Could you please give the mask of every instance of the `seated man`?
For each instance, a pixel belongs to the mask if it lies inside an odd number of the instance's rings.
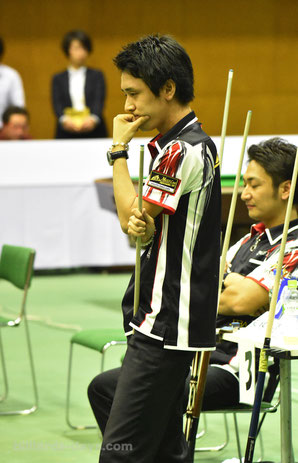
[[[269,309],[269,294],[274,282],[273,271],[278,261],[278,249],[281,243],[283,228],[296,152],[296,147],[279,138],[274,138],[249,148],[248,153],[248,166],[244,176],[244,189],[241,196],[247,207],[249,216],[258,223],[252,226],[250,233],[229,249],[227,260],[227,270],[223,283],[223,290],[220,297],[217,324],[218,328],[238,320],[242,326],[246,326],[257,316]],[[235,361],[237,350],[237,344],[221,341],[211,355],[202,409],[209,410],[239,403],[238,367]],[[88,390],[89,400],[102,434],[107,422],[120,369],[113,369],[97,376],[90,384]],[[298,196],[298,187],[296,187],[283,269],[284,276],[292,273],[298,277],[298,216],[297,212]],[[129,233],[133,236],[144,236],[152,225],[151,217],[134,210],[134,216],[130,218]],[[185,405],[187,402],[189,380],[188,376],[185,391]]]
[[[0,140],[26,140],[31,139],[29,132],[29,115],[28,111],[24,108],[16,106],[9,106],[4,112],[2,118],[3,123],[3,127],[0,133]]]
[[[223,290],[220,297],[217,321],[217,327],[228,325],[233,322],[239,322],[242,327],[247,326],[257,316],[269,309],[269,292],[273,289],[274,279],[274,270],[277,266],[279,247],[281,243],[283,227],[296,151],[296,147],[280,139],[276,138],[257,145],[252,145],[248,151],[249,163],[244,177],[244,188],[241,198],[245,203],[248,209],[248,213],[251,218],[260,222],[252,226],[249,234],[244,237],[229,250],[227,257],[227,270],[223,284]],[[239,388],[238,379],[237,348],[236,344],[221,340],[217,345],[216,351],[212,352],[202,409],[208,410],[239,404]],[[298,221],[297,216],[298,190],[296,185],[296,189],[289,228],[286,250],[283,267],[283,276],[291,275],[298,277]]]

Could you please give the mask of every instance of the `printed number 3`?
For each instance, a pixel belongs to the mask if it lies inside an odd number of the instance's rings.
[[[248,363],[248,369],[247,367],[248,375],[248,380],[246,383],[246,388],[247,392],[251,387],[252,383],[252,374],[251,370],[252,360],[252,353],[251,351],[247,351],[246,353],[245,351],[245,359]]]

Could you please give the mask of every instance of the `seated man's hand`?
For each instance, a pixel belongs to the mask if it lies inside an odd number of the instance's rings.
[[[226,277],[224,281],[224,285],[225,287],[229,287],[231,285],[237,284],[245,278],[244,276],[238,273],[232,272],[226,276]]]
[[[257,311],[252,314],[252,316],[257,317],[258,317],[264,313],[269,310],[269,303],[268,305],[260,307]]]
[[[141,236],[141,242],[144,243],[148,242],[154,235],[155,229],[154,219],[148,214],[143,207],[142,213],[136,208],[132,210],[132,214],[129,219],[128,226],[128,234],[136,239],[137,237]]]
[[[250,278],[234,272],[230,272],[224,280],[224,289],[220,295],[218,313],[224,315],[235,316],[244,315],[257,316],[263,313],[269,304],[269,299],[268,290],[256,281]]]

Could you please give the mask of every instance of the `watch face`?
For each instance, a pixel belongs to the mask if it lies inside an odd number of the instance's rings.
[[[113,161],[111,157],[111,152],[109,151],[107,151],[107,159],[110,166],[114,165],[113,164]]]
[[[128,155],[126,150],[123,150],[112,153],[110,150],[108,150],[107,155],[107,159],[109,163],[109,165],[113,165],[115,160],[122,157],[128,159]]]

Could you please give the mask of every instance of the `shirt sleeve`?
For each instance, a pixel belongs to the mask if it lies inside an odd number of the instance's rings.
[[[275,277],[275,271],[277,267],[279,255],[279,247],[274,250],[274,251],[264,262],[253,270],[247,277],[252,279],[269,291],[273,289]],[[296,241],[288,242],[286,246],[282,269],[284,277],[294,276],[298,276],[298,240],[294,240]]]
[[[24,107],[25,105],[25,98],[22,80],[19,74],[15,71],[12,75],[11,83],[10,96],[11,104],[17,106]]]
[[[234,258],[244,242],[250,237],[250,235],[249,233],[243,237],[239,240],[233,245],[228,249],[226,258],[226,262],[229,264],[231,263]]]
[[[156,158],[153,164],[152,170],[145,181],[143,195],[144,200],[158,205],[164,208],[164,213],[173,214],[176,210],[180,197],[193,189],[202,187],[203,165],[202,155],[198,155],[201,151],[192,147],[186,146],[185,142],[179,141],[175,141],[166,147]]]

